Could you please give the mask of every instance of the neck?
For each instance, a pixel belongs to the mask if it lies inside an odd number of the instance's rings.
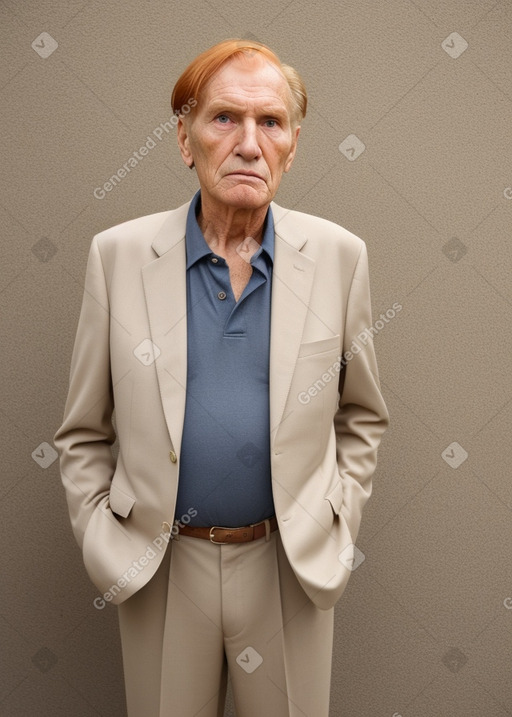
[[[254,209],[239,208],[223,205],[214,207],[202,199],[201,204],[201,209],[197,218],[199,226],[210,249],[221,256],[225,257],[233,253],[243,240],[250,237],[261,244],[263,233],[263,226],[269,205]]]

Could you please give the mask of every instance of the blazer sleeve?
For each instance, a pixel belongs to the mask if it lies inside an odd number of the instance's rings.
[[[334,422],[336,437],[338,468],[343,488],[343,501],[341,512],[347,523],[351,538],[355,542],[359,529],[363,507],[370,496],[372,488],[372,476],[376,467],[377,451],[381,438],[389,422],[389,416],[381,393],[371,331],[372,323],[367,251],[363,242],[353,276],[347,303],[343,349],[343,367],[340,374],[339,403]]]
[[[71,362],[69,390],[65,406],[63,422],[54,439],[60,458],[61,477],[65,489],[73,532],[80,547],[82,547],[84,534],[90,517],[99,503],[108,495],[115,466],[112,448],[116,436],[112,421],[114,403],[111,380],[109,343],[110,319],[107,284],[96,236],[92,242],[87,265],[84,294]]]

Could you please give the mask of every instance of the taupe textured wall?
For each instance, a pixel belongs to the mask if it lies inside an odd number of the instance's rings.
[[[111,717],[125,714],[116,609],[94,610],[95,589],[88,581],[71,533],[51,439],[62,418],[73,338],[80,306],[88,247],[94,233],[124,220],[179,206],[196,190],[196,176],[181,164],[173,131],[165,132],[133,171],[101,199],[93,195],[171,115],[169,93],[182,68],[200,51],[225,37],[256,37],[301,71],[309,88],[310,104],[295,165],[279,190],[278,203],[332,219],[365,239],[370,253],[374,320],[398,302],[403,309],[374,325],[382,385],[393,423],[383,441],[373,496],[365,513],[358,546],[364,556],[337,608],[331,714],[344,717],[504,717],[512,714],[511,646],[512,642],[511,322],[512,112],[512,3],[508,0],[356,0],[332,2],[296,0],[155,2],[82,0],[2,0],[1,7],[0,119],[3,139],[0,188],[2,377],[1,432],[3,438],[0,520],[2,534],[0,714],[9,717]]]

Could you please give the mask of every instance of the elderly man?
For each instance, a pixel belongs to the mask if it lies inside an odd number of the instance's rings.
[[[129,717],[221,717],[229,674],[238,717],[328,716],[334,607],[350,576],[362,509],[370,494],[377,448],[389,418],[380,391],[372,342],[367,257],[364,243],[345,229],[325,220],[279,207],[273,200],[284,172],[290,170],[307,105],[302,79],[264,44],[229,39],[205,51],[184,71],[173,91],[173,109],[179,116],[177,136],[183,162],[197,172],[200,188],[190,203],[179,208],[129,221],[96,235],[91,248],[63,425],[55,435],[72,523],[90,577],[100,591],[94,606],[118,603]],[[117,435],[120,448],[116,459],[110,449]]]

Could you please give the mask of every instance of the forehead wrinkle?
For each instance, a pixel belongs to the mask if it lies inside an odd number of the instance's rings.
[[[255,85],[243,84],[234,87],[232,82],[227,81],[217,86],[215,82],[212,82],[211,86],[207,89],[207,93],[215,97],[220,93],[224,92],[228,95],[237,96],[242,93],[248,97],[273,97],[282,100],[287,92],[287,86],[277,87],[273,87],[268,84]]]
[[[230,86],[230,91],[225,94],[215,92],[210,98],[205,98],[205,104],[209,114],[214,114],[219,111],[231,111],[235,113],[239,113],[250,112],[259,116],[273,116],[291,119],[291,109],[286,97],[281,95],[273,94],[263,94],[254,96],[252,93],[243,91],[239,92],[234,92]]]
[[[257,97],[247,96],[241,97],[236,94],[232,95],[228,94],[224,96],[215,95],[208,103],[209,111],[215,111],[225,109],[227,110],[240,111],[248,110],[251,106],[255,106],[259,113],[268,114],[288,114],[288,108],[286,102],[281,98],[270,95],[266,97],[259,96]],[[276,102],[276,99],[281,100]]]

